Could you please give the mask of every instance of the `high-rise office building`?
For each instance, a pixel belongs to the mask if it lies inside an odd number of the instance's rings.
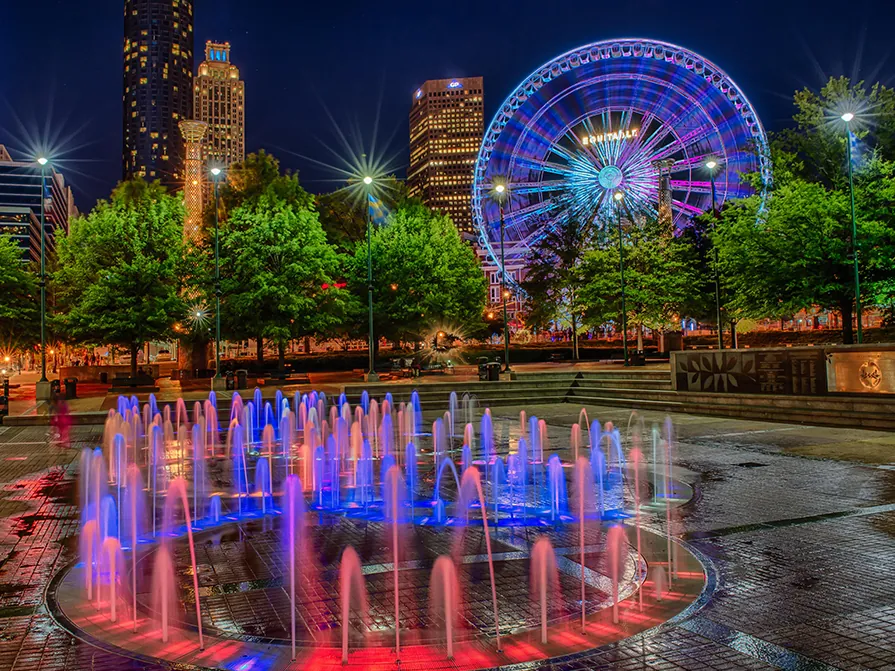
[[[471,200],[474,165],[484,133],[483,80],[480,76],[467,78],[430,80],[426,82],[414,93],[410,116],[410,162],[408,174],[408,192],[410,196],[419,198],[428,206],[448,214],[462,234],[473,235]]]
[[[78,215],[70,186],[66,186],[63,176],[48,165],[44,169],[43,181],[40,167],[36,162],[14,161],[4,146],[0,144],[0,232],[12,235],[21,248],[23,262],[39,260],[40,242],[41,186],[44,182],[44,208],[45,238],[47,249],[52,251],[57,233],[63,235],[67,234],[70,219]]]
[[[194,110],[195,118],[208,124],[208,130],[203,143],[203,153],[207,164],[215,164],[225,167],[245,160],[245,101],[244,82],[239,79],[239,69],[230,63],[230,44],[208,41],[205,50],[205,61],[201,63],[194,81]]]
[[[171,188],[182,189],[184,176],[184,146],[178,128],[179,121],[192,119],[193,29],[193,0],[125,0],[124,30],[123,153],[123,172],[125,178],[141,176],[151,181],[158,179]]]

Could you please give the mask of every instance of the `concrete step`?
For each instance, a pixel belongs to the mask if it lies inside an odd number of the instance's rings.
[[[719,416],[793,423],[895,430],[895,399],[856,399],[852,397],[839,397],[773,396],[767,395],[679,393],[671,391],[634,392],[624,389],[604,389],[586,393],[575,390],[567,398],[567,402],[574,403],[619,406],[703,415]]]
[[[670,379],[656,379],[652,378],[642,379],[602,379],[579,379],[574,381],[572,387],[576,389],[600,389],[604,388],[635,389],[664,389],[669,390],[673,388]]]

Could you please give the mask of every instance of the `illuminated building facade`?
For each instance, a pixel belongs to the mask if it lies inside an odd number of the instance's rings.
[[[180,121],[179,127],[185,143],[185,160],[184,203],[186,215],[184,225],[184,239],[193,242],[198,242],[200,237],[203,212],[203,198],[205,175],[205,165],[203,160],[202,141],[207,129],[207,124],[201,121],[191,120]]]
[[[194,104],[195,118],[208,124],[208,129],[203,145],[203,153],[206,163],[226,167],[245,160],[245,99],[244,82],[239,79],[239,69],[230,63],[230,44],[209,42],[205,46],[205,61],[200,64],[194,83]]]
[[[192,118],[193,28],[193,0],[125,0],[124,28],[123,155],[123,172],[125,180],[139,175],[151,181],[157,179],[167,186],[178,189],[183,185],[183,145],[178,128],[179,121]]]
[[[410,161],[408,173],[408,195],[421,199],[426,205],[450,215],[460,233],[470,237],[474,235],[471,208],[473,170],[484,132],[483,79],[479,77],[429,80],[414,92],[410,115]]]
[[[22,250],[22,262],[39,260],[40,247],[41,169],[35,162],[14,161],[4,146],[0,144],[0,233],[11,234]],[[44,214],[46,247],[50,252],[54,249],[56,234],[66,235],[70,220],[78,214],[70,187],[66,186],[63,176],[48,165],[45,169]]]

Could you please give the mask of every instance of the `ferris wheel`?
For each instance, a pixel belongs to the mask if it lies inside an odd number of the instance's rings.
[[[625,39],[594,43],[563,54],[535,70],[505,100],[485,134],[474,170],[472,207],[481,245],[499,268],[499,207],[493,188],[505,183],[504,217],[506,265],[517,265],[550,228],[568,218],[591,219],[599,225],[611,221],[617,211],[612,197],[621,192],[627,217],[639,215],[662,218],[679,228],[712,207],[712,183],[708,165],[713,165],[717,204],[755,192],[742,176],[758,173],[763,211],[771,181],[771,165],[766,134],[749,100],[718,66],[679,46],[645,39]]]

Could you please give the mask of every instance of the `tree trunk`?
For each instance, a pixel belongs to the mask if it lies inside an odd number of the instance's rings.
[[[303,339],[304,353],[307,354],[311,354],[311,349],[310,338],[311,337],[307,336]]]
[[[264,345],[264,341],[262,336],[258,336],[256,340],[257,344],[256,361],[259,365],[263,365],[264,361],[264,351],[263,347]]]
[[[842,326],[842,332],[843,344],[849,345],[854,343],[853,310],[853,305],[850,298],[840,299],[840,307]]]
[[[130,352],[131,356],[130,367],[130,376],[133,381],[136,378],[137,372],[137,355],[139,348],[139,343],[135,342],[130,342]]]
[[[637,328],[637,352],[639,353],[643,352],[643,325],[638,323]]]
[[[578,342],[577,325],[577,319],[575,314],[573,313],[571,317],[572,329],[572,357],[576,362],[579,358]]]
[[[730,321],[731,327],[731,347],[734,349],[738,349],[737,324],[738,320],[735,319]]]
[[[278,371],[281,373],[285,371],[285,344],[281,341],[277,342],[278,353]]]

